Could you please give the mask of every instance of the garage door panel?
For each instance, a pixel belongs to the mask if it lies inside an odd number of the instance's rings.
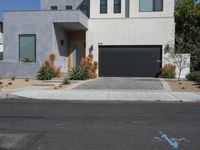
[[[159,72],[160,70],[161,64],[157,62],[157,60],[161,60],[161,52],[162,54],[161,46],[101,46],[103,47],[99,47],[99,76],[105,76],[126,77],[124,76],[133,77],[152,77],[156,76]]]

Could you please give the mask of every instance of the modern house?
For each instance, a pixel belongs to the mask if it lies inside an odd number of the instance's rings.
[[[4,22],[0,21],[0,61],[4,60],[3,59],[3,23]]]
[[[164,63],[165,50],[165,46],[170,42],[174,43],[175,33],[174,10],[174,0],[41,0],[41,11],[12,11],[4,12],[4,63],[0,64],[0,76],[15,77],[34,77],[45,59],[53,52],[57,54],[56,65],[61,67],[63,72],[68,72],[74,67],[79,67],[80,59],[92,51],[95,60],[99,63],[98,75],[104,77],[154,77],[158,75]],[[34,63],[27,63],[23,61],[26,59],[32,60]]]

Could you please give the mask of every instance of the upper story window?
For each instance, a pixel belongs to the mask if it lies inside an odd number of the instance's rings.
[[[57,10],[59,8],[56,6],[51,6],[51,10]]]
[[[66,10],[71,10],[73,7],[71,5],[67,5],[66,7],[65,5]]]
[[[78,9],[80,9],[86,16],[90,17],[90,0],[83,0],[81,4],[79,5]]]
[[[121,0],[114,0],[114,13],[121,13]]]
[[[140,7],[139,5],[140,9],[140,12],[150,12],[159,11],[163,11],[163,0],[140,0]]]
[[[100,0],[100,13],[103,14],[107,13],[107,0]]]

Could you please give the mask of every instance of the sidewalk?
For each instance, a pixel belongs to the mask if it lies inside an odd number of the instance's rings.
[[[23,89],[25,90],[21,90],[14,92],[12,92],[7,95],[8,98],[21,97],[34,99],[53,100],[58,100],[79,101],[129,101],[153,101],[180,102],[180,101],[187,102],[200,102],[200,93],[184,92],[180,92],[160,91],[143,91],[123,90],[72,90],[63,90],[47,90],[27,89]],[[0,98],[1,100],[1,95]]]

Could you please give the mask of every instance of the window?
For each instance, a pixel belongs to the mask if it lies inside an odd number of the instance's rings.
[[[51,10],[57,10],[59,8],[56,6],[51,6]]]
[[[71,5],[67,5],[66,8],[66,10],[71,10],[72,8],[72,6]]]
[[[27,34],[25,35],[19,35],[19,60],[25,62],[23,61],[35,62],[36,60],[36,35],[33,35]]]
[[[163,11],[163,0],[140,0],[140,12],[148,12],[159,11]]]
[[[100,0],[100,13],[103,14],[107,13],[107,0]]]
[[[121,13],[121,0],[114,0],[114,13]]]
[[[86,16],[90,17],[90,1],[88,0],[83,0],[81,4],[79,5],[78,9],[80,9]]]

